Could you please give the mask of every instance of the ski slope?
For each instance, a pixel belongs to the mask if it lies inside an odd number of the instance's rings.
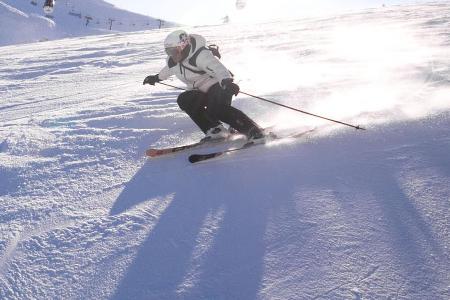
[[[0,0],[0,46],[52,40],[70,37],[81,37],[90,35],[109,34],[112,32],[126,32],[142,30],[156,29],[162,27],[174,27],[174,23],[134,13],[117,8],[113,5],[102,0],[73,0],[55,1],[54,10],[51,14],[46,14],[43,10],[45,0]]]
[[[233,71],[242,90],[318,114],[366,127],[368,131],[355,131],[241,95],[233,102],[263,126],[276,124],[278,132],[318,128],[310,138],[256,147],[193,166],[186,160],[189,154],[211,150],[201,149],[153,160],[143,157],[146,148],[185,144],[199,139],[203,135],[176,105],[178,91],[162,86],[142,86],[144,76],[158,72],[165,61],[161,44],[169,29],[76,38],[0,48],[0,284],[0,299],[450,299],[450,49],[449,3],[389,7],[327,17],[251,25],[234,24],[184,29],[205,35],[210,42],[220,44],[224,63]],[[174,79],[168,83],[182,85]]]

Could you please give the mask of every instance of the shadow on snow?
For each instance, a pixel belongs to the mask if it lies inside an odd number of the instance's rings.
[[[366,262],[366,266],[384,260],[382,255],[390,255],[397,272],[404,275],[402,289],[418,289],[418,282],[425,291],[444,279],[435,274],[424,281],[424,273],[429,275],[450,256],[441,246],[432,226],[402,189],[396,176],[398,169],[405,168],[402,161],[395,161],[387,149],[391,146],[416,142],[423,144],[430,137],[426,130],[400,125],[398,132],[388,133],[381,130],[369,135],[345,135],[326,139],[318,143],[297,145],[294,152],[282,147],[271,149],[255,148],[232,159],[226,158],[194,166],[186,166],[185,157],[173,157],[147,162],[129,182],[112,207],[110,214],[117,215],[144,201],[174,195],[173,199],[145,240],[117,288],[113,299],[256,299],[264,288],[265,266],[265,257],[270,241],[266,239],[269,226],[275,226],[281,232],[308,224],[301,219],[302,211],[308,211],[313,206],[330,205],[322,197],[295,196],[297,191],[333,191],[333,201],[344,210],[342,214],[349,215],[368,214],[360,219],[348,220],[353,231],[365,226],[373,213],[382,216],[383,221],[371,225],[386,233],[388,249],[376,249],[381,245],[376,234],[368,237],[366,248],[342,255],[329,265],[346,265],[355,268],[355,274],[366,272],[357,268],[353,261],[368,255],[372,261]],[[336,228],[330,220],[308,216],[317,226],[307,226],[298,239],[288,241],[296,250],[291,263],[298,262],[298,272],[313,276],[302,283],[299,277],[295,284],[300,296],[311,297],[310,292],[324,288],[324,283],[336,281],[335,275],[322,268],[308,269],[308,260],[327,261],[329,251],[314,239],[325,232],[325,238],[332,238],[327,232]],[[356,194],[373,195],[375,200],[369,205],[363,201],[347,203]],[[224,212],[216,227],[206,224],[207,217],[221,210]],[[288,211],[280,223],[271,223],[281,211]],[[211,242],[199,239],[205,230],[211,231]],[[344,288],[342,281],[350,280],[343,275],[337,282]],[[438,258],[434,262],[427,259],[430,253]],[[313,249],[303,249],[308,242]],[[201,255],[196,257],[199,247]],[[348,241],[342,240],[344,246]]]

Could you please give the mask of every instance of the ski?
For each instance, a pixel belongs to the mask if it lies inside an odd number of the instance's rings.
[[[171,154],[195,148],[205,145],[216,144],[222,142],[232,141],[242,135],[239,134],[232,134],[227,138],[216,139],[210,140],[201,140],[198,142],[196,142],[189,144],[179,146],[164,148],[151,148],[146,150],[146,156],[150,157],[152,158]]]
[[[229,137],[220,139],[208,140],[203,139],[197,142],[189,144],[179,146],[164,148],[151,148],[146,150],[146,156],[153,158],[167,155],[188,150],[191,149],[200,147],[206,145],[217,144],[221,142],[226,142],[238,140],[239,137],[244,136],[236,131],[233,131]],[[264,130],[270,130],[273,126],[264,128]]]
[[[262,145],[266,145],[267,143],[256,144],[252,142],[248,142],[243,145],[237,148],[203,154],[193,154],[188,157],[190,163],[195,163],[211,159],[230,153],[247,149],[254,146]],[[278,136],[274,134],[270,134],[269,138],[268,143],[278,140],[297,138],[302,137],[314,131],[316,129],[311,129],[311,130],[299,132],[285,136]]]

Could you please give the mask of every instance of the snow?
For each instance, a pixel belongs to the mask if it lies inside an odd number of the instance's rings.
[[[141,30],[146,30],[159,28],[161,24],[159,19],[154,18],[119,9],[108,3],[102,0],[74,0],[56,1],[53,14],[46,15],[43,10],[44,0],[38,0],[36,5],[32,5],[31,0],[2,0],[0,3],[0,46],[58,39],[69,37],[103,34],[114,32],[127,32]],[[170,27],[176,24],[162,21],[162,27]],[[114,20],[112,26],[110,31],[110,19]],[[87,24],[88,18],[91,18]]]
[[[389,7],[333,16],[253,25],[233,24],[185,29],[202,35],[220,45],[224,63],[235,73],[241,90],[308,111],[366,127],[368,131],[359,131],[297,113],[241,95],[233,102],[263,126],[274,124],[280,133],[317,128],[311,137],[256,147],[203,163],[189,164],[188,154],[209,151],[205,148],[157,159],[144,158],[146,148],[179,145],[200,139],[201,133],[176,105],[177,91],[161,85],[143,87],[142,82],[146,75],[157,73],[165,62],[161,43],[170,29],[102,35],[0,47],[0,299],[450,299],[450,136],[449,3],[433,4]],[[169,83],[182,86],[175,79]]]

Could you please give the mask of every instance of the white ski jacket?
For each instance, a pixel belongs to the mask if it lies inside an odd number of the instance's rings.
[[[223,79],[232,78],[231,74],[225,66],[213,55],[211,51],[206,48],[206,41],[204,37],[196,34],[189,35],[191,48],[188,56],[182,61],[176,64],[169,56],[166,60],[166,66],[159,72],[158,76],[160,80],[164,80],[173,75],[186,84],[190,90],[197,89],[206,93],[211,86],[218,82],[222,82]]]

